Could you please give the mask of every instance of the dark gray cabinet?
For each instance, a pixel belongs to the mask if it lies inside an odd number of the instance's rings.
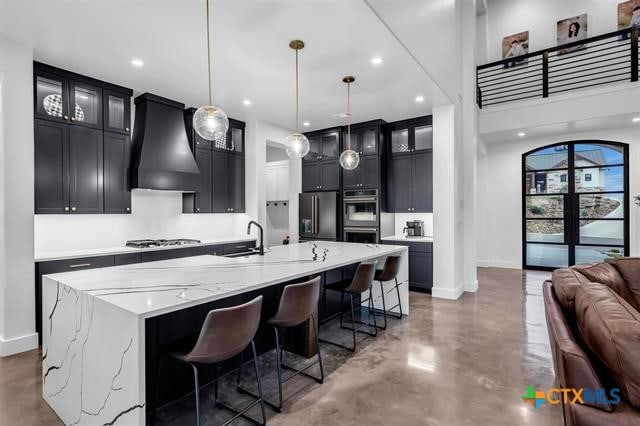
[[[130,168],[131,141],[129,135],[109,132],[104,132],[104,209],[105,213],[121,214],[127,214],[131,212]]]
[[[69,196],[70,212],[75,213],[103,213],[104,209],[103,176],[103,132],[95,129],[76,126],[71,126],[69,132]]]
[[[244,123],[237,120],[230,119],[230,127],[225,137],[215,141],[209,141],[200,137],[192,128],[192,118],[196,108],[190,108],[185,111],[185,124],[195,158],[201,173],[198,189],[193,193],[183,193],[183,213],[243,213],[245,209],[245,167],[244,144]]]
[[[403,245],[409,247],[409,263],[408,267],[409,271],[409,285],[411,290],[420,291],[430,291],[433,285],[433,246],[431,242],[413,242],[409,241],[385,240],[382,244],[395,245]]]
[[[69,145],[68,140],[69,126],[63,123],[36,119],[34,131],[35,151],[35,172],[34,176],[35,184],[35,214],[62,214],[69,210]]]
[[[310,152],[303,158],[302,169],[302,188],[303,192],[316,191],[336,191],[340,189],[340,167],[339,163],[341,132],[339,128],[330,129],[306,134],[310,142]]]
[[[35,214],[92,213],[100,213],[104,212],[103,187],[103,133],[99,130],[77,126],[71,126],[53,121],[35,120],[34,126],[35,160]]]
[[[388,210],[391,212],[433,212],[432,200],[433,196],[432,157],[432,152],[428,151],[424,151],[392,156],[389,177],[389,185]]]
[[[371,155],[369,156],[361,156],[359,164],[357,168],[353,170],[348,170],[342,169],[343,183],[343,188],[346,189],[371,188],[379,188],[379,170],[380,168],[378,156]]]
[[[128,175],[131,145],[128,134],[130,123],[130,102],[131,90],[36,62],[34,66],[34,112],[35,178],[34,185],[36,214],[53,214],[76,213],[91,214],[106,213],[129,213],[131,208],[129,179]]]

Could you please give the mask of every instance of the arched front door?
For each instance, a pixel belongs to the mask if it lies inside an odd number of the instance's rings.
[[[629,228],[628,219],[629,200],[628,189],[628,146],[622,143],[586,140],[549,145],[526,153],[522,155],[523,179],[523,267],[530,269],[553,269],[581,263],[600,261],[606,258],[628,255]]]

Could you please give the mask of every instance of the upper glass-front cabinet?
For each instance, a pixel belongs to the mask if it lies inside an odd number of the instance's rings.
[[[102,91],[103,93],[104,130],[118,133],[129,134],[131,133],[130,124],[131,120],[130,99],[129,95],[106,89]]]
[[[235,127],[231,126],[230,130],[231,136],[231,145],[229,148],[231,151],[239,153],[243,152],[244,146],[243,148],[244,136],[244,129],[240,127]]]
[[[48,73],[40,73],[35,76],[35,113],[36,117],[54,120],[65,121],[69,120],[67,103],[68,91],[68,80]]]
[[[102,129],[102,88],[86,83],[64,78],[52,73],[44,71],[35,73],[35,114],[36,118],[66,122],[92,128]]]
[[[339,132],[332,132],[321,137],[322,153],[322,159],[338,158],[340,154],[339,151]]]
[[[433,127],[429,117],[421,117],[423,118],[409,120],[392,124],[390,136],[391,154],[400,154],[433,149]]]
[[[309,143],[309,151],[303,158],[304,161],[316,161],[321,155],[321,149],[320,151],[321,146],[320,137],[318,136],[312,136],[308,137]]]
[[[376,129],[366,129],[361,132],[360,137],[360,155],[376,155],[378,152],[378,146],[377,133]]]

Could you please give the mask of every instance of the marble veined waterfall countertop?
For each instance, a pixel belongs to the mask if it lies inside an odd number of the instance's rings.
[[[387,255],[398,254],[402,256],[398,281],[402,284],[399,297],[404,313],[408,315],[408,247],[403,246],[311,241],[272,248],[262,255],[233,258],[208,255],[47,275],[43,276],[43,345],[42,352],[43,397],[65,424],[146,424],[147,397],[145,386],[148,380],[146,369],[146,353],[155,349],[146,348],[146,323],[161,315],[232,296],[363,261],[376,260],[382,263]],[[372,287],[375,306],[380,307],[378,290],[381,286],[376,285]]]

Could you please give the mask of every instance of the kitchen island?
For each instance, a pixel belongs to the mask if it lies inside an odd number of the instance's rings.
[[[49,275],[43,276],[43,397],[65,424],[146,424],[147,397],[156,367],[159,344],[198,331],[208,309],[239,303],[265,291],[274,299],[274,291],[285,283],[302,279],[317,274],[344,274],[346,269],[362,261],[378,260],[381,266],[386,256],[399,253],[403,258],[398,279],[401,284],[400,301],[403,313],[408,314],[408,248],[403,246],[312,241],[273,248],[261,256],[230,258],[209,255]],[[377,308],[381,307],[378,286],[374,286],[374,301]],[[387,307],[397,304],[393,291],[387,297]]]

